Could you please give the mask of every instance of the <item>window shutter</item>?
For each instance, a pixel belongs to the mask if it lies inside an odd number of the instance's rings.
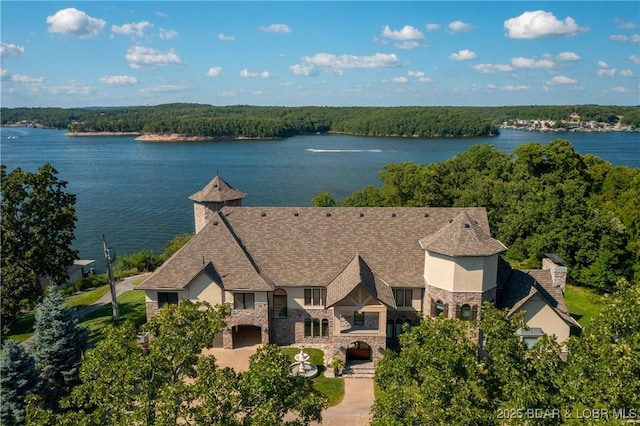
[[[436,306],[436,301],[433,299],[431,299],[431,306],[430,313],[432,317],[435,317],[437,315]]]
[[[446,317],[450,316],[448,315],[449,309],[449,304],[447,303],[448,304],[444,304],[444,310],[443,315]]]
[[[471,314],[471,318],[472,320],[476,320],[477,316],[478,306],[476,305],[475,304],[472,308]]]
[[[455,318],[461,319],[461,307],[460,305],[456,305]]]

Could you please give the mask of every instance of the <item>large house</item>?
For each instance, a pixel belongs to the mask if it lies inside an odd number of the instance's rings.
[[[361,359],[377,362],[387,347],[395,347],[404,323],[417,324],[424,315],[474,320],[480,318],[482,302],[488,301],[509,309],[510,314],[525,310],[528,329],[519,331],[529,344],[545,334],[556,336],[561,342],[568,338],[571,327],[580,327],[567,312],[563,296],[567,270],[558,258],[551,256],[543,260],[543,270],[513,270],[499,255],[507,249],[501,242],[491,237],[486,210],[482,208],[383,208],[242,207],[243,194],[217,176],[193,197],[196,235],[187,244],[145,280],[140,286],[146,293],[147,316],[153,315],[163,306],[184,299],[207,301],[211,304],[230,303],[233,308],[225,329],[216,340],[215,345],[230,349],[250,341],[283,345],[305,344],[322,346],[328,357],[337,356],[345,361]]]

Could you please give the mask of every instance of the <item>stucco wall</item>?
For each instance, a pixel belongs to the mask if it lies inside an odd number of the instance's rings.
[[[483,257],[451,257],[432,252],[425,251],[425,280],[431,286],[454,292],[481,292],[486,291],[496,286],[498,255]]]
[[[568,324],[558,316],[558,315],[539,295],[534,295],[517,310],[520,311],[525,311],[525,323],[531,328],[540,328],[548,335],[555,335],[560,344],[569,338],[570,334],[570,328]]]

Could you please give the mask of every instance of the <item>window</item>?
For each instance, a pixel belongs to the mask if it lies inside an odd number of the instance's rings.
[[[326,299],[326,288],[314,288],[312,289],[304,289],[304,305],[311,306],[324,306]]]
[[[460,308],[460,319],[468,321],[472,319],[472,311],[470,305],[466,304]]]
[[[254,293],[234,293],[234,309],[254,309]]]
[[[393,289],[396,305],[399,307],[403,306],[408,307],[412,306],[412,298],[413,294],[411,289]]]
[[[329,323],[328,319],[323,319],[321,320],[316,318],[312,319],[307,317],[304,321],[304,337],[328,337],[328,331]]]
[[[440,300],[437,300],[435,304],[435,316],[438,316],[444,313],[445,311],[445,307],[444,303]]]
[[[281,289],[276,289],[273,296],[274,304],[274,314],[275,318],[287,318],[287,294],[285,290]]]
[[[523,340],[526,344],[529,350],[539,341],[540,337],[547,335],[541,328],[532,328],[528,329],[522,328],[517,329],[517,334],[520,335]]]
[[[395,337],[394,331],[394,320],[390,319],[387,320],[386,336],[387,338],[391,338]]]
[[[364,312],[354,312],[354,325],[357,326],[363,326],[364,324]]]
[[[159,292],[157,293],[158,301],[158,307],[161,308],[165,305],[169,304],[170,305],[177,305],[178,303],[178,293],[174,292]]]

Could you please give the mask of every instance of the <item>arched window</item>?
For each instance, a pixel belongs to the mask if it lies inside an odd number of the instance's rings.
[[[329,322],[328,319],[322,319],[321,326],[322,324],[322,331],[321,333],[322,337],[328,337]]]
[[[462,320],[466,320],[468,321],[472,319],[472,313],[471,306],[467,304],[465,304],[461,306],[460,311],[460,317]]]
[[[445,311],[445,307],[444,303],[440,300],[437,300],[435,304],[435,316],[438,316],[444,313]]]
[[[312,333],[312,325],[311,320],[310,318],[306,318],[304,321],[304,337],[311,337]]]
[[[313,321],[312,336],[315,337],[319,337],[320,335],[320,320],[316,318],[314,318]]]
[[[276,289],[273,294],[274,306],[274,318],[287,318],[287,292],[283,289]]]

